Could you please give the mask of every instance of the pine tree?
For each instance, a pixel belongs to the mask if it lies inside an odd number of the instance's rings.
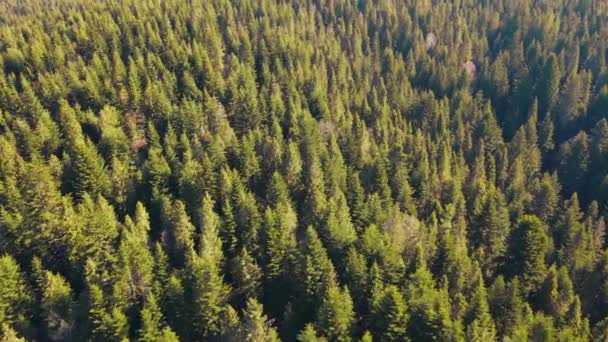
[[[346,276],[346,285],[354,290],[352,292],[352,297],[356,313],[357,312],[363,312],[366,308],[366,304],[368,300],[368,294],[366,290],[368,283],[368,270],[367,261],[364,256],[357,252],[356,247],[352,247],[348,250],[344,264],[344,273]]]
[[[239,133],[244,133],[246,129],[254,129],[262,122],[262,117],[258,110],[257,90],[255,80],[255,74],[253,69],[249,65],[240,63],[236,57],[232,55],[232,59],[230,63],[233,70],[230,75],[229,84],[230,108],[234,118],[234,125]]]
[[[301,180],[303,167],[304,167],[301,155],[296,142],[291,141],[287,144],[286,148],[283,166],[283,171],[285,175],[285,180],[288,186],[292,191],[298,189],[301,185]]]
[[[121,157],[125,155],[129,152],[128,139],[126,135],[120,126],[120,115],[117,109],[111,106],[106,106],[99,112],[99,130],[101,131],[100,152],[105,156],[106,160],[110,160],[113,157]]]
[[[566,265],[571,269],[576,270],[592,263],[592,257],[591,237],[587,227],[582,223],[583,214],[580,208],[577,194],[575,193],[568,201],[564,202],[564,208],[558,222],[556,241],[557,246],[561,248],[558,254],[560,263]]]
[[[98,154],[97,150],[91,141],[87,140],[75,140],[71,154],[74,179],[74,188],[78,196],[82,197],[87,193],[96,196],[97,194],[108,195],[110,191],[111,184],[106,169],[105,163],[101,156]]]
[[[198,161],[194,160],[186,153],[185,160],[181,166],[181,169],[178,183],[180,196],[184,201],[188,208],[195,208],[200,202],[203,191],[203,185],[200,179],[200,176],[202,172],[202,167]]]
[[[276,212],[269,209],[266,210],[265,217],[265,230],[266,232],[265,245],[266,243],[265,252],[266,275],[271,279],[277,277],[284,272],[290,253],[294,250],[296,245],[295,232],[296,225],[295,218],[295,214],[289,206],[279,206]]]
[[[168,325],[172,327],[180,337],[185,339],[192,338],[193,334],[191,322],[189,319],[191,313],[190,308],[187,304],[186,291],[186,281],[183,281],[175,275],[171,275],[166,281],[166,286],[164,287],[162,308],[167,320]]]
[[[130,291],[133,297],[140,298],[152,290],[154,259],[148,247],[148,234],[150,229],[148,215],[141,203],[138,203],[136,207],[136,223],[132,222],[129,216],[125,219],[125,231],[120,243],[119,250],[122,265],[128,274]]]
[[[530,186],[532,195],[534,198],[530,205],[529,211],[533,213],[541,219],[541,221],[550,223],[554,221],[555,214],[558,208],[560,186],[557,178],[557,174],[550,175],[546,173],[539,179],[535,179]]]
[[[272,176],[271,180],[270,180],[266,194],[268,203],[275,208],[281,204],[289,204],[290,200],[287,185],[280,173],[275,171]]]
[[[228,308],[227,299],[230,289],[224,282],[221,273],[221,264],[223,260],[222,246],[219,237],[219,220],[216,214],[212,212],[213,202],[208,194],[203,200],[202,209],[203,224],[199,246],[200,251],[198,255],[191,250],[187,255],[187,261],[186,268],[190,274],[189,285],[192,294],[194,337],[200,339],[219,335],[224,332],[225,328],[222,321],[222,316]]]
[[[180,82],[181,88],[182,93],[184,97],[189,98],[195,99],[199,98],[203,95],[198,88],[192,75],[187,71],[182,74]]]
[[[222,241],[224,254],[225,254],[227,258],[231,258],[236,255],[237,241],[236,231],[237,227],[235,220],[232,206],[229,200],[225,200],[222,209],[222,221],[220,227],[220,238]]]
[[[574,192],[578,189],[582,188],[586,182],[589,164],[589,144],[590,140],[587,134],[583,130],[580,133],[560,146],[559,156],[560,164],[558,169],[560,178],[562,180],[564,191],[569,194]]]
[[[558,114],[559,114],[557,123],[563,133],[572,132],[572,128],[568,125],[576,125],[586,109],[589,96],[589,89],[588,78],[585,72],[579,74],[576,69],[572,69],[567,73],[558,104],[559,109]]]
[[[195,229],[190,220],[189,216],[187,215],[184,203],[180,201],[176,201],[171,208],[166,209],[171,211],[165,214],[169,217],[165,217],[167,221],[165,229],[163,233],[166,237],[166,242],[169,254],[172,258],[174,264],[180,266],[185,264],[187,256],[194,250],[194,236]]]
[[[374,309],[374,313],[377,318],[375,321],[377,325],[376,329],[377,338],[384,341],[408,341],[409,339],[406,328],[408,324],[409,317],[407,311],[407,306],[400,291],[394,286],[388,286],[384,291],[379,301]]]
[[[327,342],[327,339],[324,337],[319,337],[313,325],[311,324],[307,324],[305,328],[298,334],[297,339],[298,342]]]
[[[531,310],[522,297],[518,279],[514,278],[509,283],[505,283],[504,278],[499,275],[495,280],[488,292],[488,300],[489,308],[496,325],[496,332],[498,337],[503,336],[514,338],[521,338],[522,334],[527,336],[527,324],[531,319]]]
[[[210,258],[210,252],[206,252],[203,256],[199,257],[191,252],[186,268],[190,274],[189,284],[192,295],[192,310],[191,323],[194,330],[192,333],[193,338],[200,339],[209,338],[221,334],[224,330],[222,319],[222,315],[227,308],[226,300],[229,293],[229,287],[224,283],[218,267],[217,261]]]
[[[389,185],[387,167],[386,162],[383,158],[379,157],[375,162],[374,175],[374,189],[380,196],[384,203],[388,203],[391,199],[391,190]]]
[[[267,208],[264,217],[264,255],[262,264],[264,283],[264,302],[270,312],[281,312],[288,299],[293,293],[293,289],[296,288],[293,275],[294,265],[296,261],[296,226],[297,228],[296,214],[289,204],[285,204],[279,203],[276,211]]]
[[[252,298],[247,300],[247,307],[244,313],[243,321],[240,326],[237,333],[231,339],[235,341],[260,342],[276,342],[280,341],[278,334],[268,319],[264,314],[262,305],[256,300]]]
[[[165,342],[178,341],[177,335],[168,327],[163,328],[163,319],[162,314],[154,296],[148,296],[140,314],[142,323],[138,333],[138,341],[145,342]]]
[[[543,68],[542,77],[539,81],[538,87],[537,85],[539,102],[539,113],[546,119],[550,115],[558,101],[560,85],[561,74],[557,58],[555,54],[551,53],[545,62]]]
[[[65,279],[60,275],[47,271],[43,270],[41,265],[35,266],[40,263],[40,259],[34,259],[32,268],[36,270],[37,285],[40,296],[40,306],[42,310],[42,317],[45,323],[45,330],[48,337],[54,340],[58,340],[70,338],[73,333],[75,323],[74,319],[76,303],[72,299],[72,289]]]
[[[78,224],[77,222],[76,229],[71,237],[72,241],[72,249],[70,252],[70,259],[74,262],[74,266],[78,265],[77,273],[83,272],[85,262],[89,259],[92,261],[107,263],[115,260],[116,255],[113,255],[116,240],[119,235],[119,224],[112,206],[107,201],[104,197],[98,196],[95,201],[86,194],[81,203],[76,209]]]
[[[7,255],[0,257],[0,285],[0,323],[4,326],[12,327],[20,335],[24,337],[29,328],[32,311],[32,301],[31,290],[28,285],[21,269],[13,257]],[[4,334],[8,333],[3,327]]]
[[[200,211],[201,223],[201,235],[199,241],[199,255],[205,257],[217,267],[219,267],[223,257],[222,246],[222,242],[220,238],[220,218],[214,211],[214,202],[207,192],[203,197]]]
[[[547,268],[545,261],[545,256],[549,248],[549,240],[546,234],[546,229],[540,220],[536,216],[525,215],[511,234],[509,250],[510,259],[508,264],[512,274],[521,276],[523,287],[529,292],[538,289],[545,276]]]
[[[337,341],[349,341],[351,340],[354,317],[353,304],[347,287],[342,289],[335,283],[330,283],[325,292],[320,305],[318,315],[318,322],[321,330],[330,340]]]
[[[327,198],[325,193],[324,176],[319,159],[315,151],[312,147],[308,147],[310,153],[305,157],[306,166],[304,169],[305,197],[303,201],[304,211],[305,215],[302,217],[303,223],[308,225],[313,224],[320,224],[322,219],[325,217],[327,208]]]
[[[262,275],[262,271],[255,261],[245,248],[231,262],[231,269],[232,277],[235,287],[233,295],[239,296],[243,298],[251,298],[256,297],[259,293]]]
[[[392,191],[396,197],[396,201],[399,205],[401,210],[411,215],[416,215],[417,213],[413,196],[413,190],[409,182],[409,177],[407,173],[407,169],[405,165],[400,165],[396,167],[396,171],[394,177],[391,178],[392,184]]]
[[[369,223],[368,218],[369,216],[368,209],[365,204],[365,195],[363,187],[360,180],[358,172],[352,169],[349,169],[347,182],[348,186],[347,198],[349,206],[351,209],[353,223],[358,232],[361,232]]]
[[[485,258],[482,265],[486,274],[491,275],[497,270],[501,259],[506,250],[507,244],[507,238],[510,231],[510,227],[508,207],[503,194],[497,189],[491,188],[479,219],[480,239],[480,244],[484,249],[484,254]]]
[[[160,148],[154,147],[148,151],[148,158],[143,166],[143,174],[144,178],[150,187],[150,197],[166,192],[169,184],[169,177],[171,173],[170,167]]]
[[[301,305],[301,309],[304,313],[309,314],[316,311],[320,303],[328,282],[331,278],[335,276],[334,268],[327,254],[327,252],[313,227],[309,226],[306,231],[304,239],[300,245],[300,250],[298,254],[297,267],[297,280],[298,288],[302,296]]]
[[[240,175],[245,181],[247,183],[258,176],[260,171],[260,165],[255,149],[255,135],[251,132],[242,136],[239,143],[235,147],[236,159]]]
[[[528,338],[533,341],[556,341],[557,339],[554,323],[550,318],[539,312],[535,314],[534,319],[531,323]]]
[[[122,341],[127,339],[128,331],[128,325],[127,318],[121,310],[115,307],[110,310],[107,308],[102,290],[96,285],[90,285],[88,290],[89,302],[89,317],[91,320],[91,334],[90,338],[94,341]]]
[[[356,240],[356,232],[351,222],[350,215],[345,196],[344,196],[340,190],[328,203],[327,217],[322,230],[322,236],[325,242],[326,241],[330,251],[333,254],[343,252],[351,244]]]
[[[481,274],[478,274],[470,301],[467,316],[469,323],[467,326],[466,336],[468,341],[488,341],[495,340],[496,336],[495,326],[489,311],[486,291]]]
[[[408,305],[409,322],[407,328],[408,335],[411,340],[442,340],[452,338],[457,340],[462,338],[461,334],[455,328],[450,316],[450,309],[449,299],[447,291],[439,290],[435,289],[434,281],[431,274],[424,265],[420,265],[410,277],[405,299]]]
[[[455,1],[441,0],[385,1],[354,0],[252,1],[21,1],[0,1],[0,277],[0,340],[153,340],[278,340],[277,331],[285,340],[574,341],[604,340],[608,334],[608,265],[605,220],[608,203],[608,122],[608,73],[606,57],[607,8],[602,1]]]

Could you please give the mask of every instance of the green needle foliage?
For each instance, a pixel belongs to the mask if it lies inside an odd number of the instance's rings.
[[[605,341],[608,336],[608,78],[608,7],[603,0],[303,0],[299,1],[227,0],[0,0],[0,341],[541,341]]]

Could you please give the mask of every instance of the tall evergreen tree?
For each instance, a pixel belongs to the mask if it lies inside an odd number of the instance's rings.
[[[527,291],[534,291],[538,289],[546,274],[547,268],[545,261],[546,254],[549,249],[549,239],[546,233],[546,229],[540,220],[534,216],[527,215],[520,221],[518,225],[511,233],[509,251],[510,259],[508,264],[512,274],[521,276],[522,284]]]

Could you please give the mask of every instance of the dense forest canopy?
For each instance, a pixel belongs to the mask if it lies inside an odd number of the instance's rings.
[[[608,239],[605,233],[608,192],[608,1],[598,0],[0,0],[0,333],[3,341],[29,340],[46,341],[365,341],[608,341]]]

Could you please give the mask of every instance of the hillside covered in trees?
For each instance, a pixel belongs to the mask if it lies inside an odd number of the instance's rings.
[[[608,238],[605,231],[608,197],[608,4],[605,0],[1,0],[0,5],[0,335],[3,341],[300,341],[608,341]]]

